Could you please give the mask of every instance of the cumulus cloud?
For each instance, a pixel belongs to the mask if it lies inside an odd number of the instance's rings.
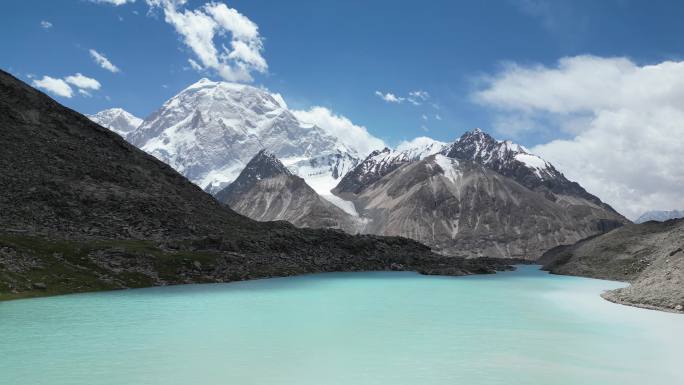
[[[42,21],[40,22],[40,26],[45,29],[49,29],[53,26],[51,22],[42,20],[44,21]]]
[[[87,90],[98,90],[101,88],[101,84],[96,79],[85,76],[80,73],[76,73],[76,74],[68,76],[62,79],[45,76],[41,79],[34,79],[32,83],[33,86],[47,91],[56,95],[68,98],[72,98],[74,91],[71,86],[77,87],[78,93],[84,96],[90,97],[92,95]],[[33,75],[28,77],[32,79]]]
[[[384,93],[379,91],[375,91],[375,95],[376,95],[386,102],[391,103],[402,103],[405,99],[406,98],[400,97],[399,97],[390,92]]]
[[[89,52],[91,56],[95,61],[99,65],[104,69],[109,71],[113,73],[116,73],[120,71],[118,67],[111,63],[109,59],[102,54],[93,49],[90,49]]]
[[[71,98],[73,95],[73,89],[64,80],[47,76],[43,76],[43,79],[37,79],[33,80],[32,84],[33,86],[47,91],[56,95],[61,96],[67,98]]]
[[[667,61],[649,65],[639,65],[626,58],[607,58],[592,56],[563,57],[553,68],[541,65],[523,66],[508,63],[500,73],[483,80],[483,87],[472,95],[477,102],[497,110],[498,131],[503,135],[527,130],[532,134],[549,126],[558,130],[570,139],[559,139],[536,146],[532,150],[553,163],[571,179],[576,181],[630,218],[636,218],[644,211],[654,209],[675,209],[684,207],[684,166],[684,103],[684,62]],[[510,127],[505,123],[509,117],[513,121]]]
[[[85,89],[100,90],[101,85],[96,79],[85,76],[80,73],[76,73],[75,75],[67,76],[64,80],[68,83],[73,85],[81,89]]]
[[[266,73],[268,69],[267,63],[262,55],[263,47],[263,42],[258,30],[258,26],[244,15],[222,3],[210,2],[195,10],[181,9],[186,4],[185,0],[147,0],[147,4],[153,8],[161,8],[167,23],[171,24],[187,46],[193,51],[199,62],[190,62],[191,66],[196,69],[201,66],[215,71],[223,78],[228,81],[249,82],[253,80],[252,72]],[[230,35],[229,48],[222,44],[219,49],[215,40],[228,34]]]
[[[299,110],[292,111],[297,118],[303,122],[314,124],[334,136],[339,138],[343,144],[349,148],[358,152],[360,156],[364,156],[377,149],[381,149],[385,147],[385,143],[380,139],[370,134],[364,126],[355,125],[351,120],[343,116],[334,114],[332,111],[324,107],[316,106],[308,110]]]

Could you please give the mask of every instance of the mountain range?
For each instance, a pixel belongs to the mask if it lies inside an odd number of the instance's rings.
[[[199,282],[219,282],[326,271],[411,270],[427,274],[457,275],[494,272],[522,260],[489,258],[493,256],[537,258],[552,272],[631,281],[631,286],[604,294],[609,301],[674,311],[683,311],[682,220],[633,224],[543,160],[513,142],[496,140],[481,130],[469,131],[451,144],[421,138],[394,150],[386,148],[364,157],[327,131],[292,119],[281,98],[264,90],[202,80],[183,92],[204,94],[199,110],[179,105],[177,96],[136,127],[137,119],[116,108],[88,118],[64,107],[5,72],[0,72],[0,166],[0,299],[119,288]],[[229,152],[222,161],[217,151],[233,144],[203,137],[206,132],[226,141],[241,127],[227,125],[228,111],[234,111],[234,122],[262,122],[244,129],[243,144],[267,143],[245,160]],[[206,144],[214,153],[195,162],[184,151],[204,152]],[[221,174],[230,163],[245,162],[235,175]],[[272,142],[257,135],[262,129],[289,143]],[[209,175],[221,175],[221,183],[198,186]],[[180,174],[196,170],[206,172],[192,182]],[[173,157],[178,171],[156,157]],[[229,95],[246,95],[236,107]],[[116,127],[116,132],[103,128],[91,119]],[[192,110],[191,120],[173,114]],[[313,133],[309,138],[292,137],[291,133]],[[350,235],[357,232],[400,236]],[[143,151],[128,143],[138,138]],[[286,154],[282,163],[276,151]],[[215,198],[203,190],[215,190]]]
[[[397,235],[417,240],[444,254],[468,257],[496,257],[536,259],[545,251],[557,245],[571,243],[595,234],[606,232],[629,221],[574,183],[569,181],[551,165],[511,142],[498,142],[479,129],[465,134],[451,145],[424,142],[417,148],[375,151],[343,177],[333,192],[351,207],[347,211],[335,210],[323,204],[310,188],[304,193],[301,186],[293,181],[298,179],[272,154],[260,152],[235,182],[216,195],[218,199],[243,214],[258,220],[287,220],[299,226],[340,228],[346,231],[386,235]],[[456,154],[459,158],[449,157],[455,149],[471,147],[473,142],[491,147],[501,146],[485,157]],[[259,172],[256,178],[253,170],[271,170]],[[510,160],[505,162],[499,156]]]
[[[166,163],[240,213],[260,221],[285,220],[301,227],[336,228],[349,232],[409,237],[429,245],[440,253],[470,257],[495,257],[536,259],[547,249],[613,229],[629,221],[576,183],[569,180],[552,165],[518,144],[495,139],[480,129],[469,131],[450,144],[422,137],[395,150],[385,148],[366,155],[318,126],[299,121],[280,95],[252,86],[202,79],[168,100],[163,106],[125,136],[128,141]]]
[[[269,150],[301,176],[312,181],[311,186],[326,185],[326,180],[334,180],[356,164],[361,154],[318,126],[300,121],[288,107],[281,96],[260,88],[247,85],[201,79],[164,103],[161,108],[148,117],[134,130],[127,134],[126,140],[168,164],[199,186],[210,192],[216,192],[234,180],[252,157],[263,148]]]
[[[670,210],[668,211],[648,211],[644,213],[638,218],[633,222],[638,223],[644,223],[650,221],[654,221],[663,222],[672,219],[684,218],[684,210]]]
[[[430,274],[465,274],[491,272],[507,267],[506,262],[490,260],[467,260],[436,255],[426,246],[404,238],[364,235],[354,236],[338,230],[300,229],[286,222],[258,222],[237,213],[195,185],[168,165],[130,144],[117,134],[64,106],[5,72],[0,72],[0,160],[0,299],[120,288],[200,282],[220,282],[328,271],[389,270],[412,270]]]

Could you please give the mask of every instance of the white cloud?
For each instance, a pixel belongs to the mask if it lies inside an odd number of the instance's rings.
[[[399,103],[403,102],[406,98],[396,96],[392,93],[388,93],[390,92],[384,93],[379,91],[375,91],[375,94],[385,101],[391,103]]]
[[[54,25],[51,22],[42,20],[44,21],[42,21],[40,22],[40,26],[45,29],[49,29]]]
[[[91,97],[92,95],[87,91],[83,89],[78,89],[79,94],[80,94],[85,97]]]
[[[188,61],[192,69],[193,69],[196,71],[200,71],[203,69],[201,65],[200,65],[195,61],[193,59],[189,58]]]
[[[91,56],[95,61],[99,65],[103,68],[113,73],[116,73],[120,71],[119,68],[109,61],[109,59],[102,54],[93,49],[89,50]]]
[[[424,114],[422,114],[421,118],[425,121],[429,120],[428,116]]]
[[[90,0],[91,2],[98,3],[110,4],[116,6],[125,5],[123,4],[129,3],[133,3],[136,1],[134,0]]]
[[[424,101],[428,100],[430,96],[428,92],[420,90],[415,90],[417,91],[413,91],[409,92],[409,97],[408,95],[407,100],[411,103],[416,106],[421,105]]]
[[[85,89],[100,90],[101,85],[96,79],[85,76],[80,73],[76,73],[75,75],[67,76],[64,80],[69,83],[81,89]]]
[[[376,95],[385,101],[389,103],[402,103],[406,101],[416,106],[418,106],[430,98],[429,92],[418,90],[409,92],[407,96],[403,97],[390,92],[375,91],[375,95]]]
[[[531,149],[553,163],[571,179],[576,181],[630,218],[635,218],[644,211],[654,209],[675,209],[684,207],[684,103],[684,62],[668,61],[651,65],[638,65],[626,58],[606,58],[590,56],[563,57],[555,67],[507,65],[498,75],[484,79],[483,88],[473,95],[477,102],[498,109],[499,131],[503,134],[526,128],[531,134],[551,125],[571,139],[558,139]],[[508,117],[513,121],[510,130],[505,124]]]
[[[248,18],[240,13],[236,10],[228,7],[222,3],[210,3],[205,6],[206,12],[211,15],[218,24],[222,26],[225,31],[230,31],[235,39],[245,42],[254,41],[259,41],[260,39],[257,25]]]
[[[342,143],[351,149],[356,150],[360,156],[364,156],[377,149],[381,149],[385,147],[385,143],[380,139],[370,134],[364,126],[355,125],[350,119],[340,115],[336,115],[330,110],[324,107],[316,106],[306,111],[292,111],[300,121],[314,124],[334,136],[340,139]]]
[[[441,121],[442,119],[442,118],[439,114],[435,114],[434,117],[435,119]]]
[[[50,77],[44,75],[42,79],[37,79],[33,80],[32,85],[38,88],[45,90],[54,94],[60,96],[67,98],[71,98],[73,95],[73,90],[64,80]]]
[[[206,68],[215,70],[220,76],[229,81],[249,82],[253,80],[251,73],[255,71],[261,73],[267,72],[268,68],[267,62],[262,55],[263,43],[256,24],[233,8],[228,7],[222,3],[210,2],[195,10],[178,9],[186,4],[186,0],[147,0],[147,4],[153,8],[159,7],[163,10],[166,22],[172,25],[188,47],[193,51],[199,62],[190,62],[191,66],[196,70],[200,65]],[[221,49],[217,48],[215,39],[230,34],[229,48],[222,44]]]

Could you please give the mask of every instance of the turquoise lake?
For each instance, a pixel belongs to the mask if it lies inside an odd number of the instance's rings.
[[[600,292],[624,285],[616,282],[550,275],[526,265],[517,271],[484,276],[439,277],[400,272],[334,273],[223,284],[192,285],[61,296],[0,303],[0,385],[80,385],[235,384],[350,385],[513,384],[529,385],[684,384],[684,316],[623,306],[602,300]]]

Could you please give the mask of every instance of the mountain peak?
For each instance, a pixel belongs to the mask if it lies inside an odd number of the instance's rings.
[[[478,142],[488,144],[493,143],[497,143],[498,141],[490,135],[484,131],[479,128],[474,129],[466,132],[459,138],[457,142]]]
[[[255,176],[259,179],[261,179],[280,174],[291,175],[292,174],[277,157],[276,155],[262,148],[248,163],[246,167],[247,168],[251,167],[258,172]]]
[[[293,176],[292,172],[272,153],[262,148],[247,164],[235,180],[225,188],[216,194],[217,199],[224,201],[226,196],[241,194],[247,191],[259,181],[281,175]]]
[[[130,142],[168,164],[202,188],[214,192],[236,179],[243,168],[260,150],[266,148],[287,164],[341,151],[351,152],[338,138],[315,125],[302,123],[287,107],[282,97],[267,90],[249,85],[212,80],[203,78],[183,90],[165,102],[161,108],[150,116],[135,130],[126,137]]]
[[[116,107],[103,110],[93,115],[87,115],[88,118],[98,124],[111,130],[124,137],[142,124],[143,120],[133,115],[121,108]]]

